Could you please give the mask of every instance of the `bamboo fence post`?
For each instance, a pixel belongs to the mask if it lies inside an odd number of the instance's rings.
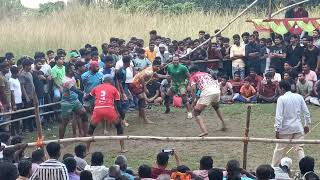
[[[247,155],[248,147],[249,131],[250,122],[251,112],[251,106],[248,106],[247,108],[246,125],[244,136],[245,140],[244,138],[243,144],[244,142],[243,151],[243,169],[246,169],[247,167]]]
[[[35,90],[33,90],[33,99],[35,116],[35,120],[36,124],[37,132],[38,139],[41,139],[43,136],[41,124],[40,119],[39,104],[39,103]]]

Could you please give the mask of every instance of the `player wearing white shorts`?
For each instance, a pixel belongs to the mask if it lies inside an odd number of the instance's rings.
[[[199,136],[201,137],[204,136],[208,135],[208,132],[204,124],[203,119],[200,115],[203,110],[205,110],[206,107],[210,105],[214,108],[219,118],[222,123],[222,130],[226,130],[226,128],[221,111],[219,110],[220,92],[221,94],[220,87],[218,81],[213,78],[210,74],[203,72],[199,72],[198,68],[195,66],[191,66],[189,70],[191,74],[189,81],[192,91],[193,113],[197,123],[199,126],[202,132]],[[199,98],[200,99],[196,100],[196,90],[199,89],[201,93]]]

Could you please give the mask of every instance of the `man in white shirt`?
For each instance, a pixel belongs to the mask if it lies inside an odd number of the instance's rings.
[[[283,80],[284,81],[280,81],[279,86],[281,90],[284,94],[278,98],[276,110],[275,123],[274,125],[277,139],[304,139],[304,134],[309,133],[309,127],[311,123],[310,114],[306,104],[302,96],[298,94],[291,93],[291,87],[290,83]],[[285,144],[277,143],[274,152],[272,162],[272,167],[279,165],[281,159],[284,155],[290,145],[291,144]],[[292,145],[295,149],[299,160],[305,156],[303,148],[303,144],[296,144]],[[301,119],[302,114],[304,118],[304,124],[302,124]]]
[[[164,44],[160,44],[159,47],[159,51],[157,51],[156,57],[160,57],[161,59],[161,63],[163,64],[167,64],[170,59],[170,54],[166,49],[166,45]]]

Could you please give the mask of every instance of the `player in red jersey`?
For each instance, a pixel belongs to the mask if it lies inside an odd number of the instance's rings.
[[[120,103],[120,96],[119,92],[112,84],[113,80],[111,76],[105,76],[104,79],[104,83],[96,87],[91,91],[90,96],[94,96],[95,98],[95,105],[91,119],[92,119],[89,128],[88,135],[92,136],[96,127],[100,122],[105,121],[110,124],[114,124],[117,130],[117,135],[122,135],[123,133],[123,129],[122,124],[119,118],[119,114],[125,113],[122,110],[117,108],[119,103]],[[124,140],[120,140],[121,152],[125,152],[127,151],[124,146]],[[91,141],[89,142],[87,147],[89,151]]]
[[[204,124],[203,119],[200,115],[203,110],[205,110],[206,107],[210,105],[213,107],[222,123],[222,131],[226,130],[226,128],[221,111],[219,110],[220,92],[220,86],[217,80],[214,80],[212,76],[210,74],[203,72],[199,72],[198,68],[196,66],[192,66],[189,70],[191,74],[189,81],[192,91],[192,100],[194,108],[193,113],[200,128],[202,132],[199,136],[201,137],[204,136],[208,135],[208,132]],[[199,89],[201,93],[200,97],[197,101],[196,96],[196,89]]]

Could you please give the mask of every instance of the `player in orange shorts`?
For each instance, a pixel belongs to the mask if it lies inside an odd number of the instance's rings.
[[[122,124],[119,118],[119,114],[125,113],[120,109],[117,109],[118,105],[119,102],[120,104],[120,95],[117,89],[112,85],[112,80],[113,82],[112,76],[105,76],[103,81],[104,83],[96,87],[91,91],[90,96],[94,96],[95,98],[95,105],[92,116],[91,121],[89,128],[88,135],[92,136],[96,127],[100,122],[105,121],[110,124],[114,124],[117,130],[117,135],[122,135],[123,133],[123,129]],[[124,145],[124,140],[120,140],[121,152],[126,152]],[[89,151],[91,141],[89,142],[87,147]]]

